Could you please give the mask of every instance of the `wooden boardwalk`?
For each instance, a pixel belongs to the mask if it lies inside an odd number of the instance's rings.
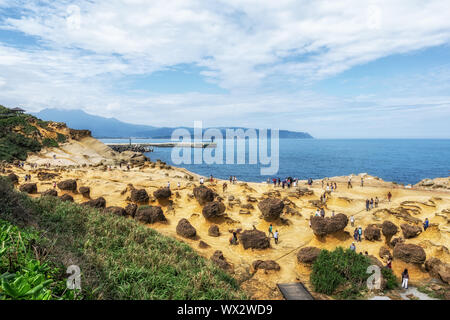
[[[283,296],[286,300],[314,300],[313,296],[310,293],[306,288],[301,282],[296,282],[298,283],[278,284],[277,285]]]

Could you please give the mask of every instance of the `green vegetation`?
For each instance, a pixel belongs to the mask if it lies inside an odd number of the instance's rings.
[[[429,297],[437,299],[445,300],[445,292],[443,289],[441,292],[437,292],[431,289],[424,285],[417,288],[418,291],[428,295]]]
[[[38,238],[37,232],[25,230],[20,231],[17,227],[0,219],[0,300],[19,299],[39,300],[62,299],[67,299],[74,298],[73,291],[66,291],[66,282],[61,277],[60,268],[52,267],[46,262],[42,262],[35,257],[39,254],[34,244]]]
[[[40,151],[42,147],[58,147],[60,143],[64,143],[67,138],[63,134],[57,133],[57,138],[55,139],[48,138],[42,139],[38,127],[40,127],[50,131],[54,131],[47,126],[49,122],[41,120],[33,116],[25,114],[17,114],[11,111],[11,110],[0,105],[0,160],[5,160],[9,162],[17,159],[22,161],[26,160],[28,152],[35,152]]]
[[[57,142],[60,143],[65,143],[67,140],[66,136],[62,134],[58,133],[57,134]]]
[[[200,256],[186,244],[165,236],[129,218],[115,216],[92,208],[61,201],[53,196],[34,199],[13,190],[9,182],[2,178],[0,182],[0,198],[5,200],[0,203],[0,219],[6,220],[20,228],[33,228],[35,245],[41,251],[47,253],[36,258],[41,265],[57,267],[68,263],[78,265],[81,270],[81,293],[77,296],[87,299],[246,299],[245,295],[240,289],[235,279],[209,261]],[[61,293],[52,288],[52,297]],[[51,288],[52,284],[47,282],[45,288]],[[49,293],[42,293],[42,297],[48,297]],[[19,263],[22,268],[26,268],[25,263]],[[58,283],[53,282],[56,288]]]
[[[54,139],[49,138],[45,138],[44,140],[43,138],[42,144],[43,146],[48,147],[57,147],[59,146],[58,142]]]
[[[315,291],[329,295],[335,295],[340,299],[354,299],[361,295],[363,291],[367,289],[366,282],[370,274],[366,273],[368,267],[372,264],[367,256],[358,254],[351,250],[339,247],[332,251],[322,250],[320,254],[313,265],[313,270],[310,276],[310,279]],[[382,275],[387,282],[386,287],[387,290],[394,288],[397,285],[395,276],[390,269],[382,268]]]

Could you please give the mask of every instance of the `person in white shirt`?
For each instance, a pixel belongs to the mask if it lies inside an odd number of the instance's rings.
[[[202,176],[200,179],[200,184],[202,185],[204,182],[204,180]]]

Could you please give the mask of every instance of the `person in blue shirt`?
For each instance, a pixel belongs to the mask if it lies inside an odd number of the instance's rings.
[[[428,218],[426,218],[423,224],[424,231],[426,231],[426,230],[429,226],[429,222]]]
[[[356,251],[356,247],[354,243],[352,242],[351,247],[350,245],[350,249],[353,251]]]

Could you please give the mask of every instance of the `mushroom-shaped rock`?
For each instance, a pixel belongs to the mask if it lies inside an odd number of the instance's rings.
[[[75,192],[77,191],[77,184],[76,180],[72,179],[68,179],[70,180],[65,180],[58,183],[57,185],[60,190]]]
[[[72,196],[68,194],[65,194],[61,196],[60,199],[62,201],[74,202],[74,200]]]
[[[147,206],[147,207],[143,207],[139,208],[136,212],[135,217],[138,221],[145,223],[152,223],[166,221],[166,219],[160,206]]]
[[[183,237],[188,238],[194,238],[196,235],[196,230],[187,219],[184,218],[179,221],[177,226],[176,229],[177,234]]]
[[[279,218],[284,208],[284,204],[283,201],[277,198],[266,198],[258,203],[258,207],[262,214],[264,220],[269,221],[267,222],[273,221]]]
[[[252,230],[246,230],[239,235],[240,242],[243,244],[244,249],[252,248],[253,249],[265,249],[270,247],[270,239],[266,236],[264,232],[254,229]]]
[[[103,197],[99,197],[99,198],[87,201],[88,202],[81,203],[84,205],[91,206],[89,207],[100,209],[104,209],[106,206],[106,201]]]
[[[444,283],[450,284],[450,264],[442,262],[442,261],[437,258],[431,258],[425,262],[425,268],[430,274],[431,275],[436,278],[440,278]]]
[[[394,258],[399,259],[403,261],[408,263],[421,264],[425,262],[426,258],[426,254],[423,248],[420,246],[414,244],[398,243],[394,248],[393,252]]]
[[[209,202],[203,207],[202,212],[203,216],[208,219],[218,217],[222,215],[225,211],[226,207],[225,206],[222,202],[214,201],[213,202]]]
[[[323,236],[337,232],[342,230],[346,227],[348,223],[348,219],[346,215],[341,213],[339,213],[332,217],[326,217],[324,218],[320,216],[315,216],[311,218],[311,227],[313,231],[316,236]]]
[[[37,187],[36,183],[28,183],[21,185],[19,189],[21,192],[25,192],[29,194],[33,194],[37,193]]]
[[[328,219],[327,224],[327,231],[329,234],[337,232],[342,230],[347,226],[348,222],[348,218],[345,214],[339,213],[334,216],[325,219]]]
[[[149,201],[149,197],[148,194],[145,189],[132,189],[131,192],[131,201],[137,203],[146,203]]]
[[[196,199],[199,203],[201,205],[203,205],[209,202],[213,201],[217,194],[212,190],[203,185],[202,186],[196,187],[194,188],[193,192]]]
[[[153,194],[156,199],[161,200],[170,198],[172,194],[170,188],[166,187],[167,188],[160,188],[155,191],[154,192]]]
[[[214,253],[210,259],[217,265],[221,268],[225,270],[229,270],[233,268],[232,267],[230,263],[228,263],[223,255],[222,251],[218,250],[214,252]]]
[[[261,260],[257,260],[252,263],[252,266],[255,271],[256,271],[259,269],[268,270],[272,270],[279,271],[280,269],[280,265],[276,262],[273,260],[264,260],[266,261]]]
[[[52,180],[58,177],[59,176],[58,174],[49,172],[41,171],[42,172],[38,172],[37,176],[39,181],[45,181]]]
[[[126,215],[133,217],[135,217],[135,215],[137,208],[138,208],[136,204],[129,204],[125,207]]]
[[[422,229],[418,226],[408,224],[404,223],[406,224],[401,224],[401,228],[405,239],[413,238],[418,236],[422,231]]]
[[[40,196],[51,196],[56,197],[58,196],[58,192],[54,189],[49,189],[44,192],[40,194],[42,195]]]
[[[11,174],[7,174],[9,175],[7,176],[10,181],[14,184],[18,184],[19,182],[18,176],[16,174],[12,173],[9,173]]]
[[[210,247],[207,243],[201,240],[200,239],[198,247],[202,249],[204,249]]]
[[[398,243],[403,243],[404,241],[404,239],[400,237],[399,237],[392,239],[389,244],[390,246],[394,248]]]
[[[90,196],[90,187],[83,186],[79,188],[79,192],[84,198],[88,198],[89,200]]]
[[[390,239],[393,236],[398,232],[398,228],[395,224],[390,221],[387,220],[383,222],[382,227],[382,232],[385,237]]]
[[[366,227],[364,231],[364,238],[367,240],[371,241],[375,241],[380,240],[381,236],[381,232],[379,228],[376,225],[372,224]]]
[[[208,235],[209,235],[213,237],[219,237],[220,235],[219,227],[216,225],[212,225],[208,230]]]
[[[304,247],[299,250],[297,254],[297,259],[299,263],[303,263],[310,264],[314,262],[317,258],[319,255],[321,251],[321,249],[314,247]]]
[[[105,209],[106,212],[119,216],[126,216],[126,211],[122,207],[114,206],[110,206]]]
[[[380,258],[384,259],[385,258],[392,258],[391,252],[390,252],[389,248],[385,247],[387,246],[382,246],[381,248],[380,246],[379,254]]]

